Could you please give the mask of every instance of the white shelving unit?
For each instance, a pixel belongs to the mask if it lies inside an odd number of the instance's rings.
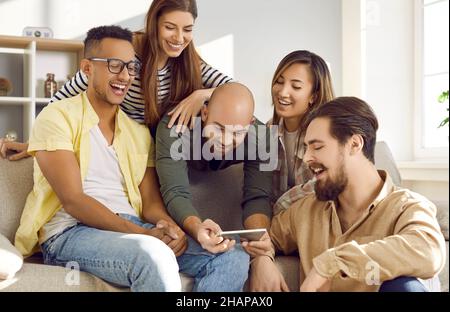
[[[22,135],[18,137],[24,141],[28,140],[33,123],[36,116],[44,106],[48,103],[50,99],[44,97],[44,82],[46,78],[46,73],[55,73],[59,86],[66,81],[67,77],[74,75],[78,68],[80,60],[83,54],[83,43],[80,41],[48,39],[25,37],[0,36],[0,76],[17,82],[21,82],[22,86],[21,90],[15,90],[14,95],[8,96],[0,96],[0,137],[3,137],[8,130],[22,131]],[[8,107],[16,107],[15,112],[17,112],[17,107],[21,108],[21,125],[15,124],[8,124]],[[10,62],[8,58],[17,58],[21,59],[20,61]],[[17,63],[21,64],[22,69],[16,69]],[[11,115],[15,113],[12,109]]]

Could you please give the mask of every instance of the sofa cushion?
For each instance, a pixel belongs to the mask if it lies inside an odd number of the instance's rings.
[[[0,280],[5,279],[9,279],[13,277],[16,273],[22,266],[23,262],[23,258],[19,251],[15,248],[7,238],[0,233]]]
[[[444,236],[447,241],[449,240],[449,202],[448,200],[446,201],[433,201],[437,208],[437,218],[441,228],[441,230]]]
[[[450,242],[446,241],[446,263],[443,269],[439,274],[439,278],[441,286],[441,291],[444,292],[449,292],[449,243]]]
[[[15,234],[19,225],[20,219],[25,203],[26,199],[32,188],[33,184],[33,158],[28,158],[18,161],[9,161],[0,158],[0,187],[2,198],[0,201],[0,233],[7,237],[13,243]]]
[[[12,280],[0,281],[0,291],[25,292],[43,291],[48,292],[76,292],[81,291],[85,292],[98,291],[127,291],[127,288],[116,287],[88,273],[76,271],[72,271],[63,267],[26,262],[23,267]]]

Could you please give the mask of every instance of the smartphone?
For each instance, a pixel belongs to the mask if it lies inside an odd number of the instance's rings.
[[[250,230],[245,230],[227,231],[223,231],[218,235],[225,238],[232,239],[236,239],[236,235],[237,236],[242,240],[252,241],[256,241],[260,240],[265,233],[267,233],[267,229],[252,229]]]

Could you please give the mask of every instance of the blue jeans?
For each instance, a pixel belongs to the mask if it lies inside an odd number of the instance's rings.
[[[383,282],[378,292],[429,292],[426,288],[417,278],[409,277],[399,277],[389,281]]]
[[[194,240],[188,236],[188,247],[184,254],[177,258],[168,246],[158,239],[147,235],[129,234],[100,230],[79,224],[47,240],[41,247],[44,257],[44,262],[48,264],[64,266],[69,262],[76,261],[81,271],[85,271],[114,284],[130,287],[132,291],[181,291],[181,283],[178,271],[186,274],[194,278],[194,291],[204,292],[215,291],[241,291],[248,276],[249,262],[249,256],[240,245],[225,253],[213,254],[206,251]],[[121,215],[121,217],[145,228],[153,228],[153,224],[145,223],[137,217],[129,215]]]

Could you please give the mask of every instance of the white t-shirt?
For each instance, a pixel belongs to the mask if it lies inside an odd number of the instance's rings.
[[[109,146],[99,127],[95,126],[90,131],[90,161],[86,177],[82,183],[83,192],[87,195],[94,198],[112,211],[117,214],[122,213],[137,216],[128,199],[125,183],[119,164],[117,156],[113,146]],[[77,220],[71,216],[61,208],[49,222],[44,225],[40,232],[39,242],[41,244],[51,237],[62,232],[65,228],[78,224]]]

